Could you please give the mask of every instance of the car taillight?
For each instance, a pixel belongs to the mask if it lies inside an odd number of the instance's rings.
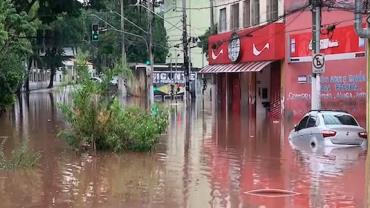
[[[328,137],[332,137],[336,135],[336,132],[331,130],[324,130],[321,132],[324,138]]]
[[[361,132],[357,135],[359,135],[359,137],[366,139],[367,139],[367,132]]]

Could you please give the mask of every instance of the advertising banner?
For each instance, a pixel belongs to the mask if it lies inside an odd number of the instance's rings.
[[[154,70],[153,75],[154,95],[173,95],[171,94],[183,95],[185,91],[185,75],[183,71],[155,71]],[[196,74],[191,72],[190,77],[190,81],[194,81],[196,78]]]

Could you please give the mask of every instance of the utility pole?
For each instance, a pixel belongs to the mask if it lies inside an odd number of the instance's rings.
[[[153,2],[147,1],[148,3],[147,7],[148,7],[147,11],[148,23],[148,39],[149,37],[148,46],[148,51],[149,55],[150,67],[148,71],[147,72],[147,96],[149,107],[154,103],[153,77],[152,76],[154,68],[154,64],[153,45],[153,28],[152,30],[153,17],[152,13],[154,13],[154,0],[151,1]]]
[[[122,32],[121,35],[121,42],[122,58],[121,56],[122,62],[122,66],[123,68],[126,64],[126,57],[125,48],[124,33]],[[121,31],[123,31],[124,31],[124,0],[122,0],[120,1],[121,11]],[[127,95],[127,91],[124,82],[125,84],[125,76],[123,79],[123,83],[121,80],[122,92],[122,93],[125,97]]]
[[[210,26],[212,30],[214,27],[214,0],[210,0]]]
[[[125,44],[124,37],[124,33],[121,33],[122,44],[121,45],[122,55],[121,59],[122,57],[122,65],[124,66],[126,62]],[[124,0],[122,0],[120,1],[121,11],[121,31],[124,31]]]
[[[189,51],[188,49],[189,71],[188,75],[189,77],[189,98],[190,96],[192,100],[193,99],[195,95],[195,92],[196,86],[195,89],[191,89],[193,88],[192,86],[195,86],[195,82],[191,87],[190,82],[191,84],[190,75],[191,77],[192,62],[192,49],[191,45],[193,42],[193,37],[191,35],[191,11],[190,9],[188,13],[189,19],[189,31],[190,37],[191,38],[187,39],[191,41],[188,41],[188,45]],[[189,2],[189,8],[191,8],[191,0]],[[194,95],[193,97],[193,93],[194,91]]]
[[[183,65],[186,83],[185,99],[187,97],[189,93],[190,85],[189,78],[190,74],[189,59],[188,52],[189,48],[188,46],[187,27],[187,22],[186,5],[186,0],[182,0],[183,18],[183,38],[182,36],[183,42],[183,51],[184,61]]]
[[[321,19],[321,0],[311,0],[312,4],[312,48],[313,52],[312,53],[314,58],[314,55],[320,53],[320,41]],[[311,109],[314,110],[319,110],[321,107],[321,99],[320,95],[321,91],[320,77],[320,73],[315,73],[314,66],[312,66],[312,70],[313,70],[311,83],[312,87],[311,100]]]
[[[367,84],[366,90],[367,94],[366,99],[366,123],[367,129],[366,127],[367,132],[370,132],[370,53],[370,24],[369,20],[370,16],[368,14],[367,19],[367,26],[366,30],[362,25],[363,25],[362,21],[363,17],[362,12],[364,8],[363,7],[364,5],[362,0],[355,0],[355,13],[354,11],[355,20],[354,25],[356,33],[362,38],[366,38],[368,43],[366,47],[367,53]],[[369,148],[370,147],[370,143],[368,143]]]

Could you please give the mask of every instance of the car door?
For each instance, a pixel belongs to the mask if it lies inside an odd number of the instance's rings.
[[[315,115],[310,115],[310,116],[307,122],[307,126],[305,130],[304,129],[304,133],[306,136],[306,140],[311,140],[313,136],[314,137],[317,132],[317,125],[318,121],[317,120],[317,116]],[[308,142],[310,141],[306,141]]]
[[[310,138],[310,136],[312,132],[312,128],[313,126],[314,128],[316,121],[311,114],[307,118],[306,125],[302,126],[302,127],[299,132],[300,137],[299,137],[301,145],[302,144],[306,144]]]
[[[304,117],[295,128],[293,133],[292,136],[292,140],[296,145],[300,145],[304,142],[304,138],[308,132],[307,133],[306,128],[309,117],[308,115]]]

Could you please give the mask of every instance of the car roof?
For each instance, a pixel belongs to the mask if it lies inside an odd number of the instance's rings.
[[[341,110],[313,110],[309,111],[309,112],[305,114],[305,116],[309,115],[313,115],[317,116],[316,115],[325,113],[326,114],[334,114],[349,115],[353,117],[352,115],[345,111]]]
[[[312,110],[308,112],[328,112],[339,113],[343,113],[350,114],[346,111],[342,110],[335,110],[327,109],[324,109],[320,110]]]

